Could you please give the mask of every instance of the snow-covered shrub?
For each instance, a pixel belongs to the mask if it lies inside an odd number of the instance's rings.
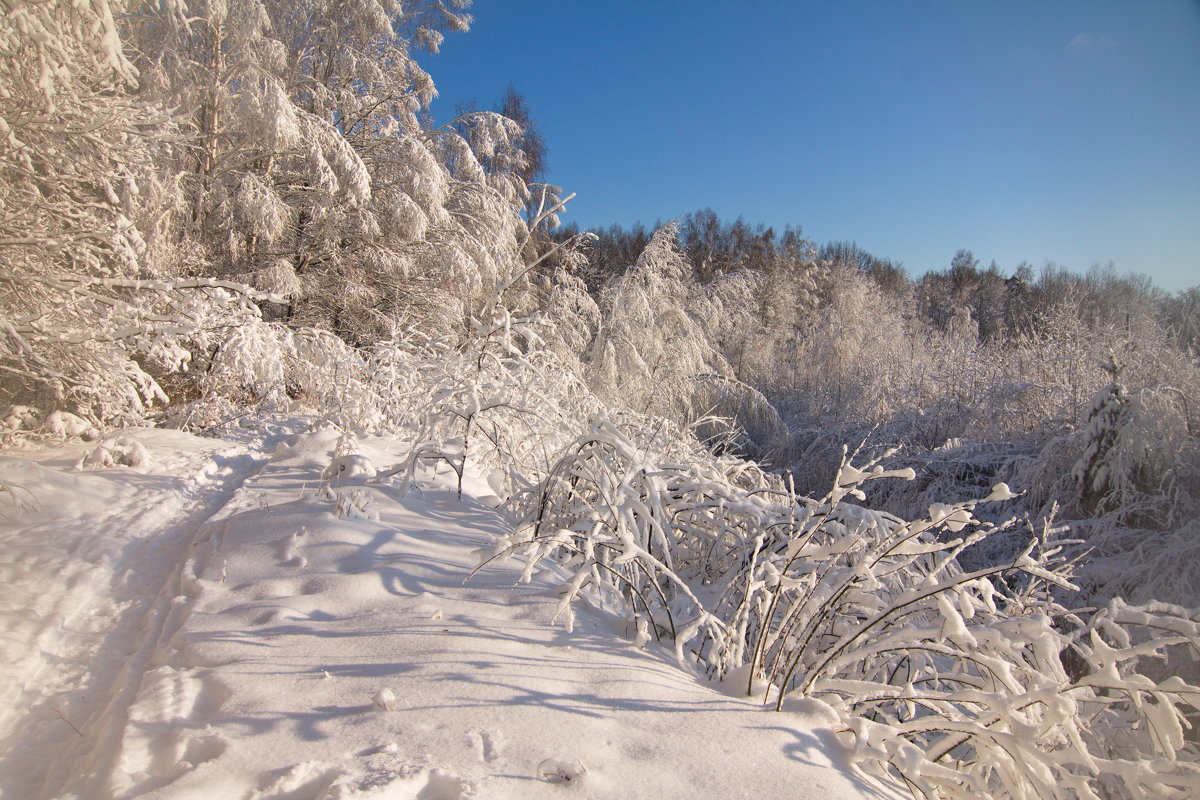
[[[1168,526],[1192,517],[1199,511],[1195,494],[1200,485],[1200,444],[1190,429],[1185,409],[1177,401],[1176,389],[1144,389],[1130,395],[1122,384],[1115,382],[1097,393],[1077,446],[1082,449],[1072,468],[1071,476],[1077,488],[1079,509],[1089,516],[1115,516],[1147,526]]]
[[[96,436],[97,430],[91,423],[74,414],[62,411],[54,411],[49,414],[43,424],[42,429],[49,435],[65,439],[79,438],[90,439]]]
[[[1074,523],[1074,529],[1086,545],[1088,553],[1079,570],[1079,580],[1085,596],[1098,603],[1117,597],[1140,603],[1155,601],[1168,602],[1191,608],[1200,608],[1200,517],[1195,517],[1168,528],[1159,530],[1123,526],[1108,518]]]
[[[1080,567],[1079,579],[1084,599],[1120,596],[1142,600],[1154,599],[1189,606],[1200,604],[1200,590],[1191,578],[1191,562],[1182,556],[1191,550],[1188,531],[1200,512],[1200,442],[1187,398],[1192,392],[1169,384],[1130,390],[1122,383],[1113,382],[1096,393],[1091,409],[1077,430],[1052,439],[1031,455],[1016,457],[1004,468],[1013,484],[1028,489],[1025,509],[1033,516],[1044,516],[1052,508],[1060,509],[1060,518],[1069,521],[1087,554]],[[1175,376],[1185,388],[1189,386],[1186,369]]]
[[[1059,632],[1062,622],[1044,613],[1017,614],[983,624],[967,623],[947,639],[949,646],[894,640],[901,648],[888,665],[888,681],[869,682],[831,678],[813,688],[848,718],[842,735],[851,747],[851,758],[864,766],[877,765],[904,782],[917,797],[1180,798],[1192,797],[1200,786],[1200,770],[1194,745],[1185,742],[1186,712],[1195,707],[1200,689],[1172,676],[1157,682],[1139,673],[1139,661],[1181,645],[1194,650],[1200,641],[1196,616],[1175,606],[1130,607],[1116,601],[1087,615],[1069,637]],[[1088,667],[1082,676],[1072,676],[1065,667],[1060,648],[1068,643]]]
[[[1047,526],[1026,532],[1026,544],[1008,561],[967,571],[958,564],[960,554],[1008,528],[977,517],[984,504],[1011,500],[1016,494],[1000,483],[984,499],[931,505],[927,515],[909,521],[854,505],[867,481],[913,477],[910,470],[885,470],[879,457],[857,468],[844,459],[831,491],[819,500],[806,499],[748,464],[681,452],[679,435],[657,442],[639,420],[622,426],[601,419],[561,453],[546,477],[508,500],[516,530],[484,555],[484,562],[521,552],[527,580],[544,559],[557,562],[566,582],[559,613],[570,625],[572,600],[583,595],[596,605],[624,609],[644,635],[672,639],[681,662],[741,681],[782,709],[791,697],[815,697],[838,711],[852,756],[866,768],[883,770],[926,797],[1187,797],[1200,780],[1194,747],[1184,742],[1185,712],[1200,701],[1200,690],[1173,676],[1155,682],[1142,674],[1145,656],[1195,659],[1200,653],[1200,619],[1181,608],[1161,605],[1132,608],[1117,601],[1101,609],[1068,610],[1054,596],[1074,589],[1061,531]]]
[[[461,478],[468,462],[484,474],[499,469],[517,485],[529,483],[549,468],[551,456],[569,439],[596,406],[594,397],[581,384],[575,370],[552,353],[538,348],[542,326],[537,318],[514,318],[504,306],[495,304],[482,318],[473,320],[473,335],[453,347],[444,342],[432,342],[416,354],[413,364],[420,392],[411,410],[415,425],[415,444],[406,463],[394,468],[390,474],[402,474],[407,482],[415,480],[417,468],[424,460],[446,461]]]
[[[372,500],[370,494],[362,490],[338,491],[327,485],[324,496],[334,504],[334,513],[340,519],[357,519],[369,521],[379,521],[379,513]]]
[[[1200,513],[1200,417],[1200,362],[1174,347],[1150,318],[1089,318],[1083,297],[1069,295],[1039,310],[1037,324],[1015,329],[1007,338],[970,338],[893,321],[887,328],[899,347],[884,346],[864,355],[864,366],[837,367],[831,356],[833,344],[799,340],[805,360],[820,366],[797,376],[799,390],[771,395],[793,431],[786,461],[803,493],[823,493],[843,442],[866,439],[875,447],[904,446],[887,468],[915,467],[921,479],[911,484],[878,487],[869,493],[872,505],[907,518],[934,502],[966,500],[1002,480],[1023,491],[1013,512],[1044,520],[1053,508],[1057,519],[1070,523],[1098,563],[1095,574],[1082,563],[1079,583],[1085,596],[1102,585],[1134,591],[1134,583],[1115,574],[1122,553],[1137,548],[1139,563],[1152,561],[1169,567],[1148,550],[1151,545],[1179,552],[1167,539]],[[1014,553],[1020,544],[1010,532],[993,537],[963,554],[972,567],[983,566],[983,558]],[[819,272],[818,282],[833,280],[821,302],[833,306],[866,296]],[[854,327],[873,324],[849,314],[839,318],[843,346],[869,334]],[[1161,600],[1191,605],[1195,592],[1158,596]],[[1164,576],[1160,590],[1187,585],[1179,576]],[[827,409],[835,406],[851,418],[835,425]],[[1112,375],[1113,358],[1123,366],[1119,381]],[[823,305],[812,318],[822,321]]]
[[[393,424],[383,415],[384,399],[393,391],[393,387],[378,381],[371,371],[371,351],[353,347],[327,330],[305,328],[294,332],[283,375],[289,394],[302,407],[310,408],[322,418],[345,430],[363,429],[377,431],[393,430]]]
[[[351,453],[336,455],[330,464],[322,473],[322,479],[329,482],[333,486],[339,486],[352,483],[361,483],[375,477],[377,471],[369,458],[360,454]]]
[[[284,372],[289,352],[295,348],[291,332],[280,324],[257,321],[238,327],[213,343],[201,376],[196,380],[202,396],[220,396],[246,407],[254,407],[264,404],[281,408],[286,404]]]
[[[200,278],[164,280],[107,277],[43,272],[0,278],[0,308],[15,303],[25,310],[8,318],[7,336],[0,345],[14,379],[4,383],[0,394],[15,398],[35,398],[39,406],[70,412],[100,426],[142,424],[152,409],[170,402],[162,385],[168,375],[184,373],[192,367],[192,351],[209,341],[230,335],[260,319],[254,299],[271,299],[241,284]],[[185,386],[190,382],[175,380],[170,386]]]
[[[33,430],[41,424],[42,413],[36,408],[25,405],[11,405],[6,415],[0,422],[0,429],[6,437],[19,432]]]
[[[521,487],[508,502],[516,532],[498,541],[488,560],[523,550],[527,558],[524,579],[528,579],[541,558],[560,556],[572,575],[560,609],[569,626],[573,618],[571,603],[585,588],[598,603],[626,602],[636,621],[651,627],[655,636],[668,635],[682,646],[693,636],[684,632],[692,626],[721,625],[689,588],[688,579],[709,579],[727,572],[737,558],[743,540],[759,524],[754,501],[745,504],[746,519],[704,514],[704,505],[739,499],[736,480],[764,489],[766,477],[750,465],[708,458],[695,439],[689,449],[686,436],[662,420],[655,431],[652,420],[634,416],[627,430],[602,416],[560,452],[540,481]],[[672,454],[678,461],[662,463]]]

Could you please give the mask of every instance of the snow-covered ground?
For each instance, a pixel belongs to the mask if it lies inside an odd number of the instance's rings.
[[[460,502],[448,477],[431,473],[410,491],[348,471],[333,488],[324,480],[339,434],[292,420],[253,423],[220,440],[161,430],[125,431],[105,449],[124,465],[75,467],[96,442],[0,456],[0,798],[226,798],[308,800],[345,797],[447,800],[462,798],[846,798],[891,796],[860,778],[841,760],[831,718],[790,710],[775,714],[723,687],[706,685],[679,667],[667,648],[644,644],[603,609],[580,608],[573,631],[553,622],[558,581],[540,580],[517,586],[521,563],[493,564],[466,580],[493,535],[506,529],[482,481],[469,481]],[[395,463],[404,456],[403,443],[364,438],[355,450],[378,467]]]

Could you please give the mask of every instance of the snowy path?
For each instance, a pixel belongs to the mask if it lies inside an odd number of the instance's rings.
[[[151,461],[145,468],[75,472],[69,465],[90,446],[66,448],[40,464],[17,458],[0,461],[0,481],[9,487],[14,502],[4,509],[6,525],[0,525],[0,560],[6,573],[0,622],[3,632],[5,695],[0,727],[4,745],[0,773],[6,776],[4,797],[101,796],[129,709],[167,626],[178,569],[204,521],[219,511],[251,472],[266,459],[241,445],[204,440],[171,431],[125,431],[148,449]]]
[[[151,450],[179,447],[172,466],[183,477],[145,486],[127,469],[72,475],[54,469],[37,476],[54,491],[124,489],[101,511],[85,492],[80,503],[99,519],[81,519],[73,528],[50,515],[37,526],[4,526],[4,559],[36,537],[75,538],[76,551],[29,568],[48,603],[42,617],[59,623],[7,637],[6,656],[34,643],[45,655],[43,665],[14,661],[25,690],[8,699],[0,793],[5,798],[230,798],[296,800],[348,797],[442,800],[576,796],[603,798],[863,797],[877,795],[830,760],[832,734],[819,719],[770,712],[693,680],[659,648],[635,649],[616,619],[598,610],[582,611],[572,633],[550,622],[558,599],[549,580],[514,588],[518,563],[489,568],[463,584],[490,532],[504,529],[500,515],[468,497],[459,503],[443,481],[404,496],[393,486],[367,485],[340,489],[367,512],[342,517],[319,488],[334,440],[327,434],[305,434],[268,463],[243,446],[153,432]],[[375,440],[362,450],[380,464],[398,456],[391,444]],[[94,539],[104,548],[99,566],[77,557]],[[98,577],[108,571],[116,588],[106,600]],[[52,577],[82,575],[58,593]]]

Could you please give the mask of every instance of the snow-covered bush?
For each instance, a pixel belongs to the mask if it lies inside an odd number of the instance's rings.
[[[1076,431],[1052,439],[1031,454],[1013,460],[1007,468],[1014,485],[1030,488],[1025,506],[1032,515],[1045,515],[1051,507],[1061,509],[1061,517],[1069,521],[1087,553],[1078,573],[1084,597],[1102,600],[1115,596],[1169,602],[1191,607],[1200,604],[1200,585],[1192,579],[1190,525],[1200,514],[1200,443],[1188,398],[1195,390],[1169,384],[1133,389],[1114,381],[1097,392],[1090,410]],[[1189,388],[1187,370],[1180,370],[1174,377]]]
[[[271,299],[243,285],[209,279],[156,280],[47,273],[31,273],[0,280],[0,304],[14,303],[23,309],[7,318],[7,336],[0,347],[13,379],[3,382],[2,394],[15,399],[34,400],[38,406],[67,410],[101,426],[141,424],[153,407],[170,402],[162,384],[164,377],[189,371],[196,344],[218,339],[259,320],[255,299]]]
[[[415,424],[415,445],[406,463],[391,471],[412,482],[422,461],[440,460],[450,465],[461,478],[468,463],[483,474],[500,469],[516,485],[528,484],[549,468],[551,457],[573,434],[582,419],[597,407],[595,399],[582,385],[575,371],[552,353],[538,349],[540,324],[536,318],[514,319],[504,306],[495,306],[483,320],[473,320],[474,335],[455,346],[433,341],[414,359],[415,375],[422,392],[410,411]]]
[[[1117,597],[1140,603],[1155,601],[1168,602],[1191,608],[1200,607],[1200,517],[1194,517],[1164,529],[1149,529],[1123,526],[1108,518],[1076,522],[1073,527],[1086,546],[1086,558],[1080,566],[1078,580],[1085,596],[1098,603]]]
[[[560,608],[569,625],[574,616],[570,604],[585,588],[599,604],[625,601],[638,624],[649,627],[655,636],[669,635],[682,647],[694,634],[684,632],[693,626],[720,625],[689,587],[689,581],[711,579],[728,571],[737,559],[743,541],[763,520],[758,512],[770,506],[769,495],[733,506],[726,515],[703,513],[702,508],[755,496],[737,488],[737,482],[766,490],[767,477],[751,464],[709,457],[696,439],[667,422],[629,414],[626,426],[602,416],[593,421],[587,431],[561,450],[539,481],[520,487],[507,504],[514,520],[514,534],[499,541],[487,560],[524,550],[527,557],[525,577],[530,577],[539,559],[559,555],[573,576]]]
[[[1200,782],[1194,746],[1185,742],[1186,712],[1200,701],[1200,690],[1175,677],[1155,682],[1141,675],[1144,659],[1189,646],[1184,658],[1200,657],[1200,618],[1181,608],[1158,604],[1135,609],[1117,601],[1104,608],[1069,610],[1054,597],[1074,588],[1059,529],[1027,530],[1025,546],[1007,562],[965,571],[957,556],[1007,528],[976,517],[982,505],[1016,497],[1003,483],[983,499],[931,506],[927,515],[907,521],[846,502],[863,496],[862,484],[886,478],[913,478],[910,470],[883,470],[880,457],[857,468],[844,459],[832,490],[820,500],[807,500],[750,465],[690,452],[678,434],[661,439],[640,419],[622,425],[600,420],[559,455],[546,478],[508,500],[516,530],[484,555],[484,562],[521,552],[527,580],[544,558],[556,562],[567,577],[559,613],[570,625],[572,600],[584,595],[597,606],[622,609],[641,632],[639,639],[670,638],[681,661],[738,682],[783,709],[793,696],[816,698],[838,711],[853,758],[903,781],[918,795],[932,797],[1186,797]]]
[[[1194,612],[1166,605],[1131,607],[1117,601],[1082,615],[1065,614],[1057,619],[1041,611],[1008,615],[912,641],[902,636],[892,640],[896,657],[882,665],[888,680],[866,681],[833,677],[815,683],[812,690],[848,717],[843,735],[851,748],[851,758],[899,777],[917,797],[1188,798],[1200,788],[1200,769],[1195,746],[1183,736],[1200,690],[1173,676],[1157,682],[1141,674],[1140,664],[1149,656],[1164,657],[1170,648],[1182,646],[1194,652],[1200,641],[1200,626]],[[1086,664],[1081,675],[1072,675],[1064,663]],[[1064,643],[1078,656],[1073,662],[1062,655]],[[1069,636],[1059,632],[1064,623],[1076,627]],[[943,616],[943,627],[958,614]]]
[[[136,469],[145,469],[153,466],[153,459],[146,447],[138,439],[128,436],[115,435],[107,438],[85,453],[76,464],[76,469],[95,468],[104,468],[116,466],[126,466]]]

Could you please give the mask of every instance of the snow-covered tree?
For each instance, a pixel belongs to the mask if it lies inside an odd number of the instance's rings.
[[[228,323],[236,314],[216,323],[207,313],[213,306],[204,298],[190,304],[182,294],[200,292],[218,303],[241,294],[210,282],[168,283],[141,280],[146,243],[134,221],[154,190],[154,158],[164,139],[172,134],[171,120],[156,107],[133,94],[140,75],[125,55],[116,20],[125,5],[104,0],[87,3],[13,1],[5,4],[0,24],[0,267],[0,399],[74,411],[97,421],[138,419],[148,405],[162,399],[162,391],[145,367],[157,362],[178,367],[186,354],[173,339],[181,331]]]
[[[694,293],[688,274],[688,267],[679,249],[677,230],[673,224],[657,230],[635,265],[602,293],[603,325],[593,345],[591,357],[592,384],[603,398],[640,412],[654,411],[688,423],[707,411],[696,406],[698,383],[711,373],[718,379],[732,376],[727,364],[711,345],[699,320],[689,312],[689,303]]]
[[[1084,430],[1085,441],[1082,454],[1072,469],[1072,476],[1078,485],[1081,495],[1081,505],[1088,511],[1093,511],[1109,493],[1119,488],[1122,476],[1114,463],[1116,445],[1126,416],[1127,397],[1125,388],[1119,381],[1121,368],[1114,359],[1110,359],[1107,369],[1113,381],[1095,396]]]
[[[720,419],[730,420],[743,431],[749,431],[754,440],[741,444],[767,448],[777,443],[783,429],[777,413],[759,391],[740,381],[710,338],[709,331],[724,327],[714,317],[727,310],[709,301],[695,284],[678,243],[677,227],[671,224],[657,231],[633,267],[606,287],[601,295],[602,325],[591,346],[589,383],[602,398],[617,406],[664,416],[684,425],[706,419],[704,435],[719,438],[724,435]]]
[[[0,181],[0,260],[8,272],[73,271],[126,276],[135,264],[140,242],[125,213],[137,190],[137,173],[144,165],[146,128],[163,122],[129,95],[138,75],[123,53],[114,18],[122,6],[102,0],[92,3],[6,1],[0,20],[0,156],[4,176]]]
[[[143,92],[181,110],[190,120],[191,139],[176,149],[170,169],[181,175],[174,218],[176,240],[201,246],[182,249],[173,268],[233,277],[289,298],[283,315],[294,324],[324,326],[359,344],[386,336],[392,322],[407,313],[427,314],[436,307],[450,324],[465,325],[465,297],[493,283],[497,261],[511,257],[519,223],[512,205],[525,197],[519,180],[486,175],[479,161],[510,149],[517,125],[493,113],[472,118],[471,148],[453,125],[430,131],[421,118],[434,94],[433,81],[413,58],[418,48],[437,49],[444,30],[465,30],[469,21],[463,0],[444,0],[413,7],[390,0],[343,4],[234,0],[190,9],[171,4],[149,7],[129,20],[144,78]]]

